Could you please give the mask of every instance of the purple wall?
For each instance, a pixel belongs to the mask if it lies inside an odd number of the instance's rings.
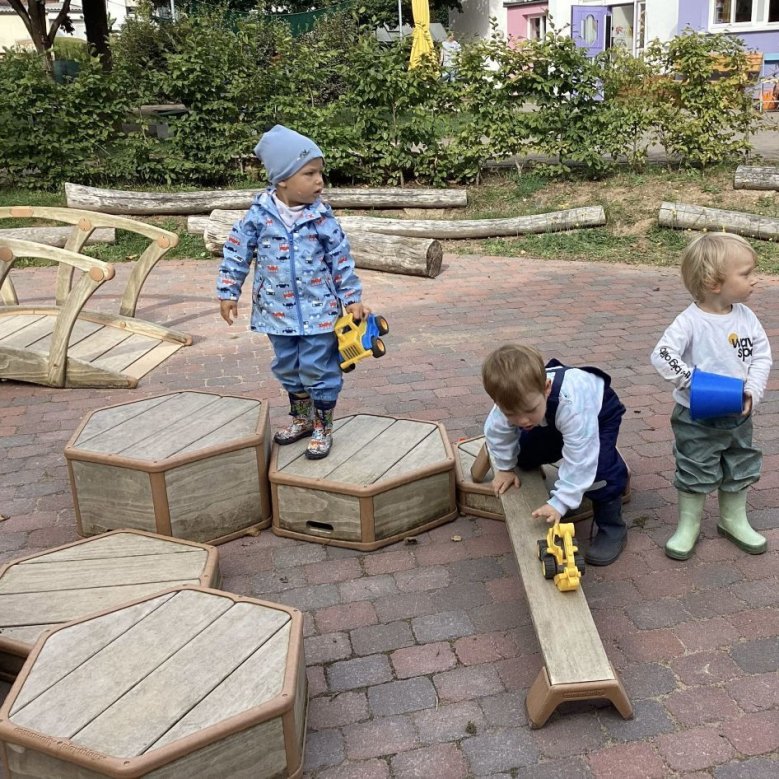
[[[702,31],[706,29],[708,24],[709,4],[709,0],[679,0],[678,25],[678,34],[681,34],[684,30],[688,26],[697,31]]]

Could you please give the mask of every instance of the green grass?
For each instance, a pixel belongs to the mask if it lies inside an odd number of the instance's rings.
[[[479,186],[468,186],[469,204],[465,209],[454,209],[438,215],[447,219],[482,219],[514,217],[589,205],[602,205],[607,216],[606,226],[565,232],[479,240],[448,240],[442,242],[446,252],[570,260],[612,262],[664,266],[677,266],[682,251],[694,234],[688,231],[676,231],[657,227],[657,214],[662,201],[677,201],[779,218],[779,202],[773,193],[734,191],[732,185],[735,166],[724,166],[703,170],[675,170],[657,166],[641,172],[620,171],[597,181],[575,176],[566,180],[549,179],[530,169],[521,174],[512,169],[485,172]],[[142,217],[147,221],[177,232],[180,237],[180,244],[165,256],[171,259],[199,259],[209,257],[200,236],[187,235],[185,217]],[[88,247],[87,252],[114,263],[135,259],[145,247],[145,239],[118,231],[115,246]],[[64,195],[56,192],[17,190],[0,190],[0,206],[18,205],[65,206]],[[773,242],[749,239],[758,253],[761,272],[779,275],[779,245]],[[256,188],[257,184],[242,180],[228,188]],[[22,226],[24,220],[3,220],[2,227]],[[403,218],[403,212],[383,212],[383,216]]]

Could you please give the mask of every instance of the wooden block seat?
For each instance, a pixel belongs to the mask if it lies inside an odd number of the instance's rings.
[[[629,699],[608,658],[589,609],[584,592],[587,580],[586,571],[582,586],[574,591],[560,592],[553,582],[544,578],[538,556],[537,540],[545,537],[548,526],[543,519],[532,518],[531,511],[544,503],[548,494],[540,470],[521,472],[522,488],[508,490],[501,497],[507,527],[527,598],[533,624],[541,648],[544,664],[527,694],[526,707],[530,726],[536,728],[543,726],[560,703],[573,700],[606,699],[611,701],[623,717],[630,718],[633,712]]]
[[[122,526],[198,541],[220,543],[270,525],[271,515],[267,470],[269,448],[267,403],[256,399],[206,392],[182,391],[98,409],[87,416],[65,447],[79,535],[89,536]]]
[[[7,778],[91,779],[95,777],[153,777],[157,779],[211,779],[234,777],[269,779],[301,776],[306,719],[307,691],[302,637],[302,613],[289,607],[210,589],[178,587],[60,626],[37,643],[0,711],[0,735]]]
[[[457,514],[454,473],[454,456],[443,426],[435,423],[377,415],[361,414],[334,420],[334,445],[328,457],[320,460],[307,460],[304,455],[308,440],[281,447],[274,443],[269,471],[273,511],[273,532],[277,535],[369,551],[419,533],[455,518]]]
[[[487,471],[481,482],[475,481],[471,473],[471,469],[484,445],[484,436],[477,436],[456,442],[456,464],[457,500],[460,513],[504,521],[505,518],[501,501],[493,492],[490,485],[493,478],[491,466],[487,463]],[[579,522],[593,517],[591,501],[585,498],[579,508],[568,513],[564,519],[569,522]],[[552,485],[557,477],[557,466],[549,465],[542,468],[545,484]]]
[[[137,530],[118,530],[93,538],[79,541],[16,560],[0,567],[0,676],[13,681],[40,635],[59,624],[163,590],[177,584],[191,584],[218,588],[220,581],[217,552],[214,547],[187,541],[175,540]]]
[[[183,346],[192,344],[191,336],[136,317],[136,307],[143,284],[158,260],[178,242],[176,234],[155,226],[120,217],[73,209],[20,206],[0,208],[0,218],[30,218],[64,222],[74,226],[63,249],[0,235],[0,378],[36,383],[56,387],[102,387],[133,388],[142,377]],[[151,241],[134,264],[120,300],[118,314],[89,311],[86,306],[96,289],[115,275],[111,265],[81,254],[81,249],[95,230],[102,227],[112,227],[142,235]],[[21,257],[50,260],[58,263],[56,285],[50,304],[20,304],[10,274],[12,263]],[[74,285],[73,271],[82,271]]]

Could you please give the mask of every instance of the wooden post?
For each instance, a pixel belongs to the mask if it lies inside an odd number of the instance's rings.
[[[490,468],[490,462],[489,455],[485,442],[482,446],[477,456],[470,469],[472,480],[477,483],[481,483],[485,477]]]

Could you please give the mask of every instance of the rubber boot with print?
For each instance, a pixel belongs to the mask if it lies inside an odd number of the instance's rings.
[[[312,436],[306,451],[306,457],[309,459],[321,459],[327,457],[332,447],[333,409],[322,409],[314,407],[314,428]]]
[[[313,405],[311,398],[307,395],[298,396],[290,394],[290,415],[293,419],[288,426],[276,432],[273,440],[280,445],[287,445],[311,435],[314,430],[314,422],[312,417]]]

